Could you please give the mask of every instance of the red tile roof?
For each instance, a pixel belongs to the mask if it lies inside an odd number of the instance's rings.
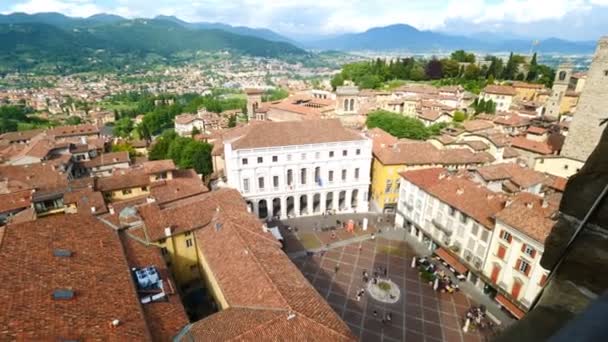
[[[11,340],[58,340],[63,339],[90,340],[138,341],[151,339],[142,309],[137,296],[134,283],[117,233],[90,215],[56,215],[21,224],[8,225],[0,249],[0,274],[11,281],[0,281],[0,323],[3,338]],[[59,289],[71,289],[74,293],[74,299],[53,300],[53,292]],[[54,257],[54,249],[67,249],[73,253],[68,257]],[[121,323],[116,327],[111,327],[111,322],[116,319]]]
[[[542,197],[534,195],[530,193],[523,192],[513,196],[513,201],[502,210],[496,214],[496,219],[521,232],[534,239],[543,245],[546,239],[556,221],[552,218],[558,208],[559,203],[555,201],[543,201]]]
[[[0,194],[0,213],[4,213],[27,208],[31,205],[31,198],[32,190],[23,190],[5,194]]]
[[[231,143],[234,150],[255,148],[309,144],[317,144],[334,142],[355,141],[366,139],[358,133],[343,127],[339,120],[335,119],[330,119],[326,120],[295,121],[281,122],[264,122],[256,125],[254,129],[247,130],[244,134]]]
[[[114,174],[110,177],[106,177],[97,179],[96,189],[103,192],[112,191],[147,186],[150,184],[150,176],[142,172],[134,172],[129,172]]]
[[[129,163],[130,161],[129,153],[125,151],[117,152],[104,153],[100,155],[87,161],[80,162],[85,168],[91,168],[125,163]]]
[[[7,180],[14,190],[23,189],[52,190],[65,188],[68,183],[68,175],[57,170],[55,166],[48,163],[38,163],[34,164],[13,166],[15,165],[8,165],[0,166],[0,181]]]
[[[196,232],[196,244],[209,266],[208,272],[212,274],[229,306],[236,308],[226,310],[195,323],[189,330],[187,335],[197,340],[233,340],[265,340],[350,341],[355,339],[349,329],[288,258],[272,235],[263,231],[259,220],[243,208],[237,208],[220,203],[211,223]],[[226,323],[234,320],[234,324]]]
[[[512,96],[516,95],[516,91],[512,86],[502,85],[487,85],[483,90],[483,92],[491,94],[495,94],[502,95]]]
[[[465,131],[470,132],[474,132],[486,130],[494,128],[494,124],[491,122],[484,120],[471,120],[469,121],[465,121],[463,124]]]
[[[533,134],[540,135],[547,133],[548,130],[546,128],[534,126],[532,126],[528,128],[526,132],[529,133]]]
[[[494,215],[504,207],[505,199],[503,195],[492,192],[485,187],[461,176],[454,176],[444,178],[437,183],[425,189],[426,192],[471,217],[490,230],[494,228]]]
[[[170,160],[165,160],[147,161],[143,163],[143,168],[145,173],[150,174],[154,174],[163,172],[172,171],[177,169],[173,161],[173,160],[168,159]]]
[[[500,164],[491,165],[478,168],[476,171],[485,181],[499,181],[510,180],[516,185],[522,188],[527,188],[535,185],[544,183],[547,176],[544,174],[525,167],[523,167],[515,163],[502,163]]]
[[[544,142],[540,142],[528,139],[524,137],[519,136],[515,137],[511,140],[511,145],[512,147],[544,155],[549,155],[553,153],[553,150],[550,145]]]
[[[486,153],[475,153],[466,148],[454,149],[439,149],[428,142],[401,142],[390,147],[381,148],[375,153],[375,157],[384,165],[453,165],[482,164],[493,161],[492,157]]]
[[[145,245],[140,238],[132,236],[130,232],[121,231],[119,235],[124,248],[127,260],[130,268],[139,268],[153,266],[159,273],[164,284],[167,300],[153,302],[143,305],[144,313],[154,341],[168,341],[178,334],[181,329],[189,323],[189,321],[179,296],[176,292],[174,283],[163,259],[160,252],[160,248],[152,245]]]
[[[420,188],[426,189],[436,184],[440,181],[440,176],[446,176],[450,174],[445,169],[441,168],[427,168],[429,169],[424,169],[409,171],[404,172],[400,173],[401,177]]]

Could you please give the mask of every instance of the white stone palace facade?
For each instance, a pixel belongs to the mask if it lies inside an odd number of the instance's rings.
[[[325,212],[368,212],[368,191],[370,183],[370,169],[372,154],[372,141],[361,134],[344,128],[338,120],[315,120],[296,122],[270,122],[258,124],[239,137],[224,142],[226,173],[228,185],[237,189],[247,201],[252,211],[261,219],[296,217],[310,215],[319,215]]]

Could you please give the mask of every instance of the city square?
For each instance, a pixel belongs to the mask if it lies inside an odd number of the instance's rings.
[[[412,257],[419,256],[407,242],[400,238],[401,229],[395,230],[388,216],[378,215],[340,215],[327,217],[311,217],[289,220],[289,229],[284,224],[281,229],[286,241],[286,250],[296,265],[319,293],[348,325],[354,335],[363,341],[485,341],[490,332],[471,329],[467,334],[462,331],[466,311],[477,304],[463,292],[445,293],[438,292],[420,278],[418,269],[411,267]],[[371,277],[377,272],[380,283],[385,279],[398,286],[400,295],[394,304],[380,302],[369,295],[368,285],[363,280],[364,271]],[[338,221],[348,221],[347,217],[353,217],[354,222],[366,217],[372,223],[366,231],[357,228],[352,234],[343,229],[321,231],[314,228]],[[382,322],[388,313],[392,316],[391,322]],[[365,294],[356,300],[361,289],[365,289]],[[298,239],[303,236],[304,242]],[[386,278],[383,272],[386,268]]]

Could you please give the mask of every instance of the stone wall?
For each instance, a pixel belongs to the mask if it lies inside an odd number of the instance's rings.
[[[602,119],[608,118],[608,36],[600,39],[588,73],[585,88],[580,97],[576,112],[570,125],[569,133],[562,150],[561,155],[578,160],[586,160],[597,144],[599,140],[602,130],[599,124]]]

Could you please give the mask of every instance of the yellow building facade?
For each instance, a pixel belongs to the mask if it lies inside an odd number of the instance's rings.
[[[193,232],[186,232],[175,234],[158,241],[157,245],[161,248],[163,254],[176,282],[180,287],[190,283],[201,279],[201,274],[198,248],[196,245],[196,240]]]

